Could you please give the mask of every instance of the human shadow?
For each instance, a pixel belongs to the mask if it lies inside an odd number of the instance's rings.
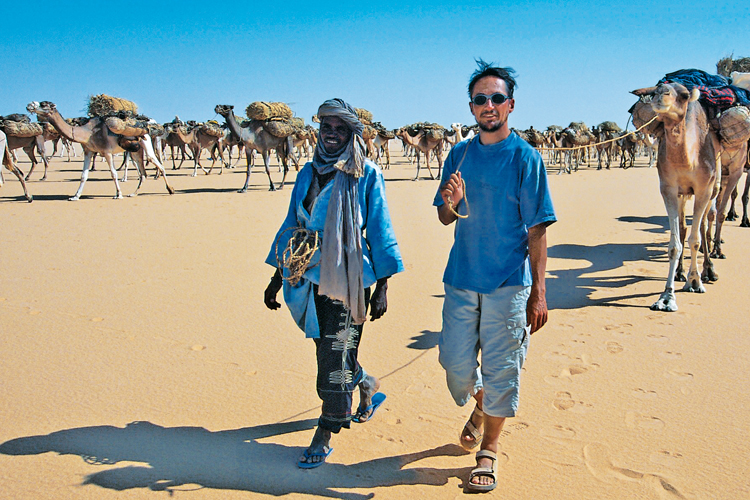
[[[247,491],[278,496],[294,493],[312,494],[332,498],[359,500],[373,497],[374,493],[341,492],[337,489],[363,489],[397,485],[445,485],[451,477],[465,477],[469,468],[438,469],[434,468],[403,468],[408,465],[428,457],[465,455],[465,451],[456,445],[446,445],[420,452],[370,460],[348,465],[328,462],[314,472],[299,469],[295,464],[305,448],[259,441],[273,436],[311,429],[317,424],[317,418],[214,432],[198,427],[164,427],[148,422],[133,422],[124,427],[102,426],[67,429],[46,435],[22,437],[0,444],[0,454],[20,456],[54,452],[63,455],[80,455],[88,464],[111,466],[123,461],[145,463],[141,465],[129,464],[96,472],[85,477],[82,483],[120,491],[137,488],[147,488],[154,491],[172,491],[180,486]]]
[[[590,306],[647,307],[628,304],[622,301],[635,298],[647,297],[653,294],[625,294],[592,300],[591,295],[600,288],[624,288],[646,280],[659,280],[663,278],[630,274],[625,274],[618,276],[592,276],[595,274],[622,268],[626,262],[643,261],[666,261],[665,251],[660,249],[664,244],[645,245],[641,243],[607,243],[591,246],[572,244],[556,245],[548,249],[548,256],[553,258],[589,261],[588,267],[547,271],[551,278],[546,281],[547,291],[547,299],[550,309],[573,309]]]
[[[428,350],[437,346],[440,334],[439,331],[422,330],[419,335],[411,337],[412,342],[407,347],[411,349],[422,350]]]

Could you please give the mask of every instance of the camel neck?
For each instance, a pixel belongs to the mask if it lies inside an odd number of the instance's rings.
[[[91,132],[88,127],[75,126],[70,124],[61,116],[59,112],[55,110],[51,113],[48,116],[49,121],[62,136],[71,141],[81,143],[87,143],[91,135]]]

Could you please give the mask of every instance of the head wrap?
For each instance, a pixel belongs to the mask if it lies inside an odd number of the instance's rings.
[[[366,150],[362,135],[364,127],[353,107],[341,99],[332,99],[324,102],[319,108],[318,115],[322,122],[326,117],[338,117],[353,131],[350,140],[346,146],[333,155],[326,152],[321,140],[318,140],[313,160],[313,166],[319,174],[325,174],[337,169],[333,182],[332,192],[327,211],[321,249],[319,293],[343,302],[350,311],[355,325],[365,322],[365,307],[363,281],[362,233],[359,220],[359,187],[358,178],[363,175]]]

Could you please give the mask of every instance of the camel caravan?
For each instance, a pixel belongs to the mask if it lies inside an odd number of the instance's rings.
[[[71,144],[78,143],[84,154],[81,182],[71,200],[79,199],[98,155],[105,159],[115,184],[115,198],[122,198],[120,183],[127,181],[129,164],[135,164],[140,182],[132,196],[137,194],[146,175],[146,167],[152,163],[156,169],[154,179],[163,176],[167,191],[173,192],[166,177],[163,162],[171,157],[172,170],[179,170],[186,160],[193,162],[192,177],[197,176],[198,169],[209,175],[218,163],[219,175],[239,162],[244,153],[246,164],[246,175],[239,193],[247,192],[256,155],[261,155],[270,190],[283,189],[291,161],[298,170],[303,156],[309,161],[317,143],[317,129],[295,115],[287,103],[256,101],[245,107],[245,116],[235,116],[232,105],[217,104],[213,111],[224,120],[184,121],[177,117],[171,122],[160,124],[138,113],[137,106],[131,101],[102,94],[89,99],[87,117],[63,118],[52,102],[31,103],[26,108],[39,119],[33,123],[25,113],[0,116],[0,128],[5,138],[3,165],[26,182],[40,162],[44,164],[44,172],[40,180],[46,180],[50,159],[45,153],[45,142],[53,141],[53,155],[66,151],[69,162],[75,151]],[[547,166],[559,174],[576,172],[583,166],[607,171],[614,164],[624,169],[633,167],[638,156],[648,158],[648,168],[657,163],[664,129],[654,124],[664,122],[661,117],[647,127],[642,127],[654,113],[644,111],[654,94],[645,93],[631,112],[636,132],[621,129],[615,121],[605,121],[591,128],[582,122],[572,122],[565,127],[550,125],[544,130],[530,129],[513,131],[544,154]],[[435,123],[417,122],[391,130],[373,119],[373,113],[363,108],[357,108],[358,116],[365,126],[363,134],[368,156],[383,169],[391,168],[391,141],[399,140],[406,160],[417,168],[413,180],[419,180],[422,164],[426,166],[429,179],[440,179],[443,160],[452,147],[478,133],[478,127],[453,123],[447,128]],[[728,149],[726,135],[744,123],[743,105],[711,112],[708,119],[715,134],[719,134],[722,146],[721,169],[732,169],[721,178],[730,188],[717,197],[719,215],[710,217],[719,235],[724,220],[735,220],[734,201],[737,196],[736,181],[745,167],[738,168],[743,153]],[[750,60],[726,58],[717,65],[718,76],[733,84],[749,84]],[[20,171],[16,154],[17,149],[23,149],[32,164],[27,175]],[[743,207],[742,226],[750,226],[747,211],[750,182],[746,182],[742,199]],[[272,178],[270,159],[272,154],[276,156],[282,176],[278,185]],[[122,162],[116,170],[112,156],[122,154]],[[711,253],[721,256],[720,240]],[[22,182],[26,199],[31,200],[26,184]],[[212,161],[207,167],[201,162],[206,156]],[[727,204],[730,209],[727,217],[722,216]],[[121,180],[115,171],[125,169]],[[431,168],[436,162],[437,172]]]

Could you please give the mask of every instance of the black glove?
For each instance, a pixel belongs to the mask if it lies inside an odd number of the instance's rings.
[[[277,269],[270,282],[264,292],[264,303],[266,307],[274,311],[282,306],[276,299],[277,294],[282,287],[283,281],[280,271]]]
[[[379,279],[370,300],[370,313],[371,321],[378,319],[384,315],[387,309],[387,278]]]

